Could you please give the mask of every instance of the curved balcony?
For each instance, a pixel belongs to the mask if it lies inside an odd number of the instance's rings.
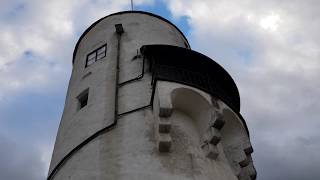
[[[240,112],[240,99],[237,87],[230,75],[221,66],[211,59],[204,55],[192,50],[175,46],[165,45],[146,45],[141,48],[141,51],[149,61],[150,65],[150,70],[152,73],[152,82],[159,80],[164,80],[176,82],[192,86],[202,90],[221,99],[236,112]]]

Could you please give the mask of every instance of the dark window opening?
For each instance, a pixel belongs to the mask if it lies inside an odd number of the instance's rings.
[[[78,104],[79,109],[78,107],[79,110],[86,106],[88,103],[88,97],[89,91],[87,88],[85,91],[80,94],[77,98],[78,100],[78,101],[79,106]]]
[[[106,44],[98,48],[92,52],[87,55],[86,63],[85,67],[87,67],[91,65],[98,60],[99,60],[105,57],[106,55],[107,46]]]

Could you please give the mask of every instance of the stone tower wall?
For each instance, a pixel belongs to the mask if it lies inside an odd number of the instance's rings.
[[[49,179],[63,180],[68,179],[80,180],[107,179],[128,179],[132,180],[151,179],[157,180],[178,179],[213,179],[226,180],[247,179],[256,175],[252,164],[249,138],[241,121],[233,111],[222,101],[213,97],[209,94],[193,87],[166,81],[158,81],[154,93],[150,84],[152,76],[149,70],[150,66],[141,53],[140,48],[144,45],[163,44],[189,48],[188,42],[180,31],[169,22],[159,17],[147,13],[135,12],[115,14],[102,19],[89,28],[80,39],[75,50],[73,62],[73,68],[66,97],[65,106],[59,129],[49,170]],[[106,56],[86,68],[86,61],[89,54],[106,44]],[[88,101],[85,107],[79,108],[79,97],[88,91]],[[211,124],[218,121],[220,116],[225,117],[217,130],[210,130]],[[122,24],[124,32],[120,35],[116,33],[115,24]],[[214,145],[207,143],[216,137]],[[232,138],[233,134],[237,134],[237,138]],[[117,76],[117,61],[119,69]],[[224,124],[229,129],[223,129]]]

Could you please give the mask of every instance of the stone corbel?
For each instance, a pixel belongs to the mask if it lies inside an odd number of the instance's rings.
[[[239,180],[255,180],[257,175],[255,168],[254,168],[251,156],[248,156],[249,164],[245,167],[242,168],[238,177]]]
[[[252,152],[253,154],[253,149],[249,140],[250,139],[245,138],[242,142],[241,147],[242,147],[244,154],[245,152],[246,157],[245,159],[239,162],[239,164],[241,167],[245,167],[249,165],[251,157]]]
[[[159,117],[170,117],[172,113],[172,101],[170,96],[162,93],[160,91],[159,93]]]
[[[219,154],[219,153],[218,149],[216,145],[213,145],[209,143],[206,143],[202,145],[201,148],[202,148],[204,153],[207,158],[214,160],[216,160]]]
[[[165,94],[165,93],[157,91],[155,94],[154,98],[154,104],[153,109],[154,107],[155,128],[155,134],[157,145],[159,152],[170,152],[172,141],[171,134],[170,136],[171,126],[171,122],[169,118],[171,116],[172,112],[172,104],[170,96]]]
[[[157,144],[159,152],[170,152],[170,151],[172,140],[170,133],[171,127],[171,121],[167,118],[158,117],[157,120],[157,133],[156,131],[157,137]]]
[[[217,111],[212,111],[214,112],[212,120],[210,122],[209,127],[202,137],[202,141],[203,145],[201,147],[203,150],[206,156],[207,157],[213,160],[214,160],[218,157],[219,153],[217,146],[217,145],[221,140],[221,135],[220,131],[224,125],[225,123],[222,114]]]
[[[212,122],[211,126],[219,130],[221,130],[223,127],[225,123],[225,121],[223,117],[222,113],[221,113],[218,111],[214,111],[214,119],[213,117],[211,124]]]
[[[256,178],[256,171],[253,165],[253,163],[251,155],[253,153],[253,149],[249,140],[250,139],[244,139],[242,145],[243,149],[244,154],[245,152],[246,158],[244,161],[238,163],[241,167],[242,168],[240,173],[239,176],[239,180],[244,180],[248,179],[251,180],[255,180]]]
[[[249,163],[249,161],[246,154],[244,152],[241,146],[237,145],[231,145],[233,146],[225,147],[225,151],[226,155],[230,157],[232,161],[232,166],[235,172],[235,175],[239,177],[241,174],[243,167],[247,166]]]

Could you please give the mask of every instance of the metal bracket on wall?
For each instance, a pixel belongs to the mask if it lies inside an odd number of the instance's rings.
[[[136,77],[120,83],[118,85],[119,87],[123,87],[122,86],[135,81],[142,79],[144,76],[144,71],[145,61],[145,57],[143,57],[142,68],[141,74],[140,74]]]

